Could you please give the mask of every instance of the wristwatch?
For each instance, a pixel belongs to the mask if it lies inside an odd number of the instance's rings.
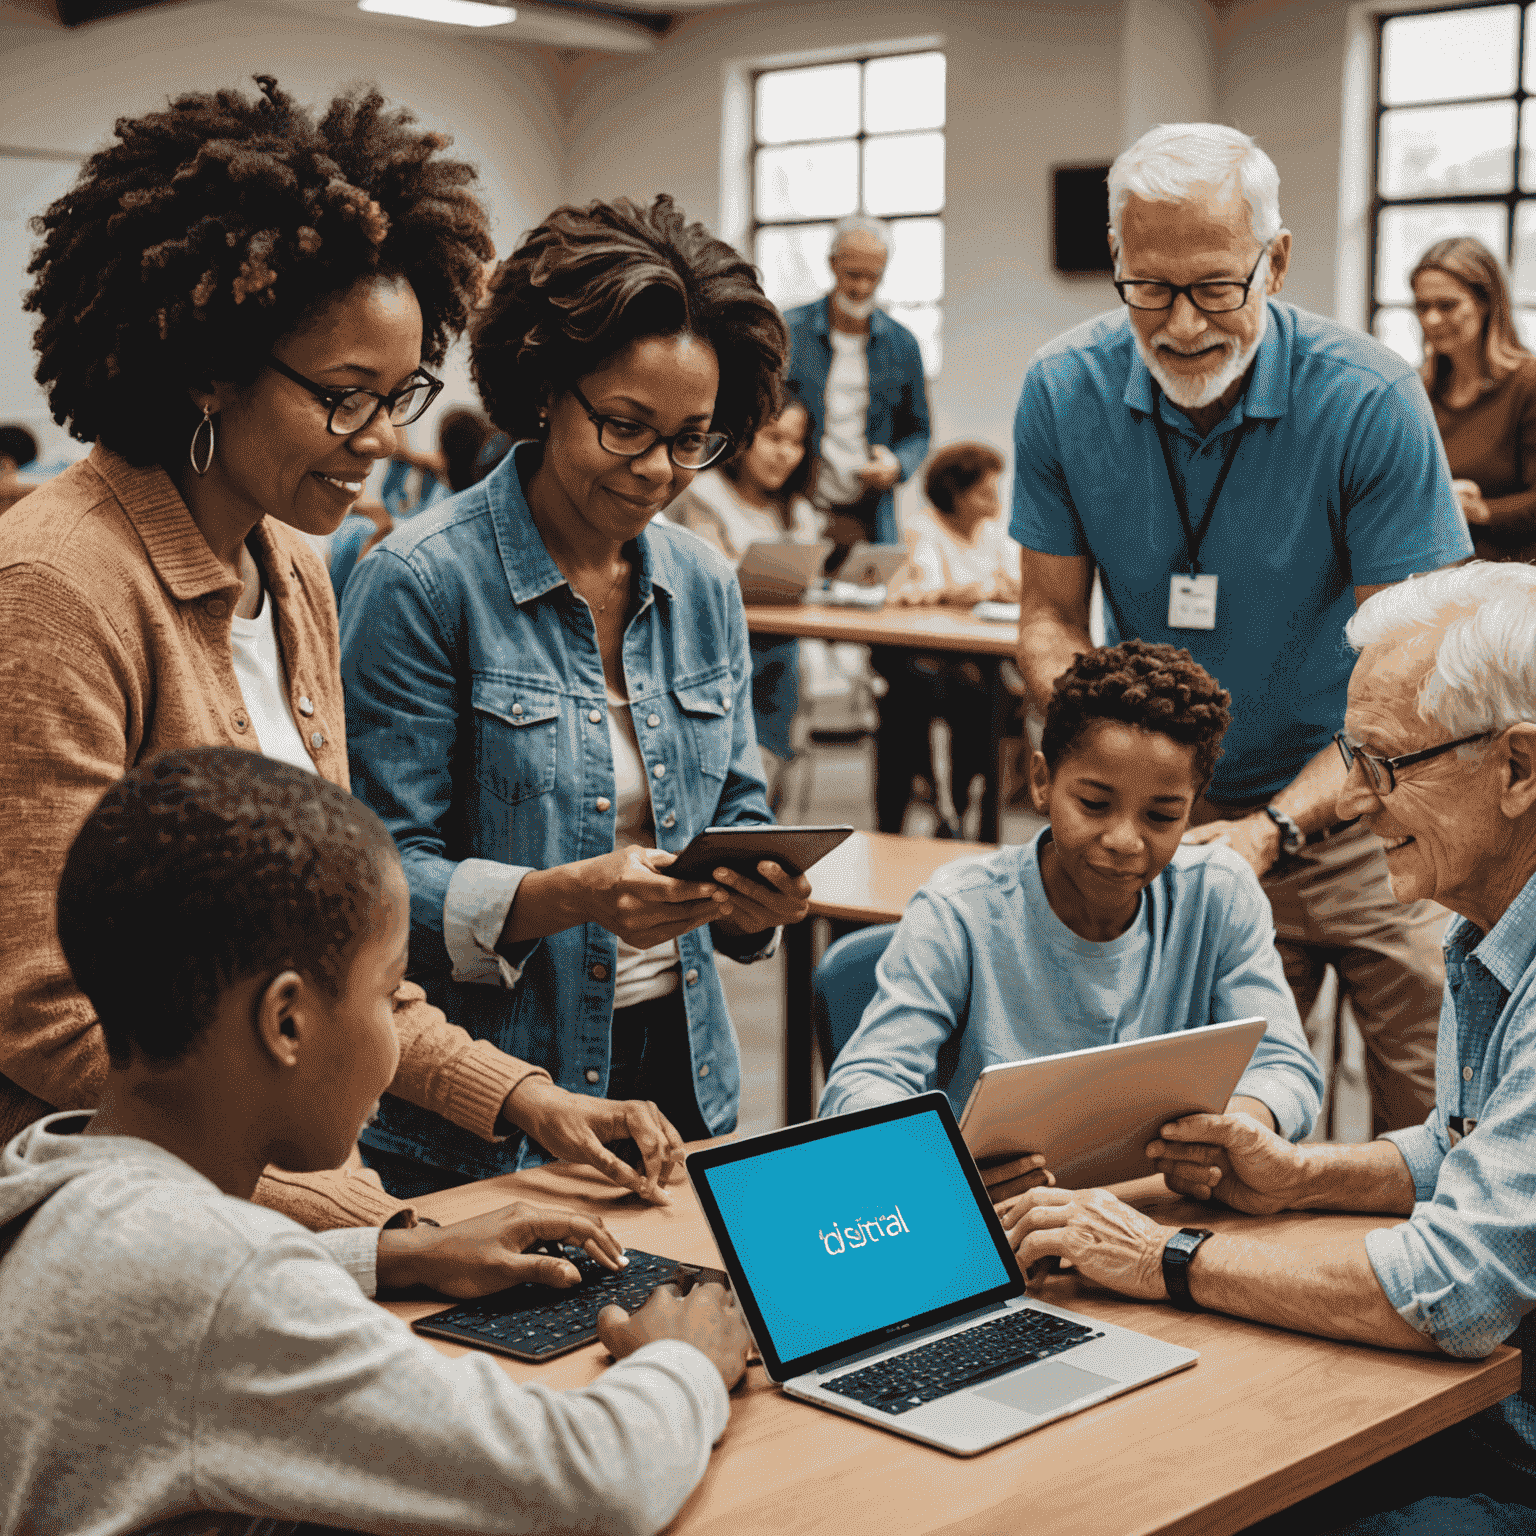
[[[1179,1309],[1192,1312],[1202,1310],[1190,1293],[1188,1275],[1189,1266],[1197,1249],[1208,1238],[1214,1235],[1211,1230],[1186,1227],[1173,1234],[1164,1246],[1162,1257],[1162,1272],[1170,1301]]]
[[[1284,853],[1289,855],[1297,852],[1306,844],[1307,838],[1293,818],[1273,805],[1266,805],[1261,808],[1278,829],[1281,835],[1281,848]]]

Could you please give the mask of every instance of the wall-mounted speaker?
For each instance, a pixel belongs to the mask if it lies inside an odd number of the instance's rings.
[[[1110,274],[1114,269],[1107,241],[1108,211],[1107,164],[1090,166],[1061,166],[1053,168],[1053,257],[1055,269],[1064,273]]]

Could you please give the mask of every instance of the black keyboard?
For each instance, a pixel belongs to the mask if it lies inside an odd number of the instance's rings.
[[[1027,1308],[945,1337],[927,1345],[820,1383],[824,1388],[891,1414],[900,1414],[990,1378],[1067,1350],[1104,1334],[1046,1312]]]
[[[677,1279],[687,1289],[696,1281],[728,1282],[723,1271],[689,1264],[630,1248],[625,1250],[630,1264],[614,1273],[577,1247],[563,1246],[561,1254],[581,1271],[581,1282],[568,1290],[530,1283],[514,1286],[415,1321],[414,1331],[462,1343],[524,1361],[543,1362],[581,1347],[596,1340],[596,1317],[603,1307],[615,1302],[630,1312],[643,1304],[657,1285]]]

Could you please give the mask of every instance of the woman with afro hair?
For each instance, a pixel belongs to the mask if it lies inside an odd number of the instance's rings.
[[[70,842],[105,790],[127,770],[164,750],[223,744],[263,753],[348,785],[336,615],[327,573],[303,537],[333,532],[369,474],[442,388],[430,372],[468,321],[493,250],[470,166],[443,154],[448,142],[366,87],[336,98],[318,116],[297,105],[266,76],[258,93],[188,94],[141,118],[122,119],[67,193],[33,223],[42,240],[31,262],[38,370],[56,419],[93,447],[89,457],[25,499],[0,528],[0,799],[0,1141],[52,1109],[95,1106],[108,1062],[94,1010],[73,981],[54,932],[54,894]],[[602,1147],[643,1111],[557,1090],[546,1073],[450,1026],[413,983],[395,995],[402,1062],[391,1089],[485,1143],[526,1130],[565,1156],[597,1163],[636,1189],[644,1182]],[[380,1225],[403,1208],[355,1158],[349,1169],[314,1174],[269,1170],[255,1197],[316,1228]],[[511,1283],[491,1266],[480,1289]]]
[[[1082,653],[1057,681],[1030,774],[1035,808],[1051,822],[1033,841],[940,870],[910,903],[878,967],[878,992],[834,1066],[820,1107],[837,1114],[941,1087],[960,1114],[982,1067],[1256,1016],[1269,1025],[1228,1106],[1295,1140],[1309,1132],[1320,1105],[1321,1082],[1276,951],[1268,903],[1248,863],[1220,844],[1181,846],[1191,809],[1212,776],[1229,720],[1230,695],[1181,648],[1132,640]],[[1033,1158],[987,1171],[990,1185],[1048,1178]]]
[[[705,827],[771,823],[752,719],[751,665],[741,593],[730,565],[696,536],[656,515],[779,410],[787,331],[748,262],[661,196],[647,207],[627,200],[556,209],[498,268],[472,331],[472,366],[487,412],[516,445],[486,479],[387,537],[349,579],[342,609],[342,651],[354,785],[397,838],[412,896],[412,970],[438,1005],[480,1038],[543,1065],[571,1091],[652,1102],[671,1146],[733,1129],[739,1100],[740,1057],[713,956],[718,949],[743,962],[772,954],[776,928],[806,915],[810,883],[764,860],[756,880],[718,869],[713,880],[683,881],[666,874],[675,854]],[[491,1146],[394,1098],[361,1138],[366,1159],[401,1197],[503,1172],[543,1155],[538,1147]],[[649,1176],[660,1177],[659,1150],[636,1138]]]

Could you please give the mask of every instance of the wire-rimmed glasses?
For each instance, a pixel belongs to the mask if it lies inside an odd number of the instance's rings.
[[[1383,757],[1366,751],[1340,731],[1333,736],[1348,773],[1352,772],[1356,760],[1361,762],[1375,792],[1382,797],[1390,793],[1396,788],[1396,773],[1398,769],[1434,758],[1460,746],[1484,739],[1496,733],[1484,731],[1414,752],[1393,757]]]
[[[379,410],[384,409],[391,426],[407,426],[420,419],[444,387],[444,382],[419,367],[401,388],[387,395],[363,388],[335,389],[316,384],[271,355],[267,357],[266,365],[306,390],[328,408],[327,431],[338,436],[352,436],[373,422]]]
[[[668,437],[649,426],[623,418],[598,413],[573,382],[569,390],[597,429],[600,446],[609,453],[629,459],[634,459],[650,451],[658,441],[665,443],[671,462],[678,467],[694,470],[704,469],[718,460],[731,446],[732,439],[728,433],[688,429]]]
[[[1194,306],[1205,313],[1224,313],[1237,311],[1245,306],[1259,267],[1270,248],[1266,243],[1246,278],[1240,281],[1234,279],[1212,280],[1183,285],[1151,280],[1117,280],[1113,283],[1123,300],[1130,308],[1148,311],[1170,310],[1180,294],[1187,295]]]

